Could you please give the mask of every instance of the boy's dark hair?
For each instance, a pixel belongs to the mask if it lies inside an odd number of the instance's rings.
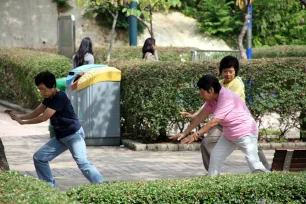
[[[219,73],[221,76],[222,70],[227,68],[234,67],[235,71],[235,76],[238,76],[239,70],[239,62],[237,58],[232,56],[228,56],[224,57],[220,62]]]
[[[211,87],[212,88],[213,88],[215,93],[219,93],[221,88],[221,86],[217,78],[211,75],[204,75],[202,78],[201,77],[197,83],[198,88],[206,90],[208,93]]]
[[[54,75],[54,74],[51,73],[47,71],[43,72],[40,72],[35,78],[35,82],[36,86],[40,85],[42,83],[48,88],[55,88],[56,86],[56,79]]]

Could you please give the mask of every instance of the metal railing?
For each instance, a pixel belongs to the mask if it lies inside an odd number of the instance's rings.
[[[191,61],[219,61],[224,57],[230,55],[235,57],[238,59],[240,59],[240,54],[239,50],[194,50],[192,51],[191,52]]]

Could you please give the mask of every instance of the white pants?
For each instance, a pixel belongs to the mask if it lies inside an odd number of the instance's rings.
[[[223,134],[212,151],[210,157],[210,161],[208,173],[211,176],[218,175],[220,172],[221,167],[225,159],[226,159],[238,146],[245,156],[251,171],[257,170],[259,169],[268,172],[264,166],[260,161],[258,155],[258,149],[257,145],[258,137],[251,133],[250,134],[236,140],[228,140]]]

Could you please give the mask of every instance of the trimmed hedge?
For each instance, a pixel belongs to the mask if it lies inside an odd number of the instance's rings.
[[[123,132],[144,136],[149,139],[156,140],[160,136],[164,136],[168,133],[166,131],[171,125],[183,129],[183,125],[189,121],[179,116],[179,111],[196,111],[202,104],[198,91],[195,86],[199,78],[204,74],[212,74],[216,75],[217,64],[212,62],[193,63],[191,62],[171,62],[149,63],[133,61],[120,61],[111,63],[112,66],[120,68],[123,73],[121,96],[122,101],[121,110],[121,114],[124,119],[122,122]],[[262,116],[266,113],[273,112],[279,113],[284,119],[280,122],[285,122],[286,117],[292,117],[296,113],[306,110],[306,77],[305,70],[306,58],[284,58],[280,59],[275,59],[255,60],[242,62],[240,74],[244,80],[245,85],[250,74],[253,80],[251,88],[247,87],[247,94],[252,97],[254,103],[248,104],[253,115],[256,119]],[[306,116],[301,118],[295,117],[292,118],[296,125],[306,121]]]
[[[280,46],[276,46],[257,48],[253,48],[252,51],[253,59],[270,58],[277,58],[300,57],[306,57],[306,45],[282,45]],[[185,47],[158,47],[159,57],[160,61],[191,61],[191,50],[197,50],[197,48]],[[115,61],[119,59],[142,59],[142,54],[141,47],[135,47],[121,46],[117,47],[113,47],[111,60]],[[105,63],[108,51],[108,47],[99,47],[94,50],[94,54],[98,63]],[[31,50],[38,51],[55,54],[57,53],[57,48],[32,48]]]
[[[162,61],[182,61],[180,60],[190,61],[191,57],[191,51],[197,48],[185,47],[158,47],[158,52],[159,60]],[[140,46],[137,47],[133,46],[132,47],[126,46],[116,46],[112,48],[112,53],[111,60],[114,61],[118,60],[118,59],[122,60],[131,59],[137,59],[141,60],[142,58],[142,47]],[[105,64],[106,62],[107,55],[108,51],[108,47],[98,47],[93,49],[96,62],[96,63],[100,63]],[[30,50],[49,53],[56,54],[57,52],[57,48],[31,48]]]
[[[135,136],[141,136],[151,141],[167,135],[169,128],[176,126],[181,129],[188,120],[179,116],[179,111],[194,111],[203,104],[199,96],[198,89],[194,87],[201,76],[208,73],[216,75],[218,63],[214,62],[203,62],[199,63],[189,62],[146,62],[142,60],[117,60],[111,62],[110,66],[116,67],[122,71],[121,94],[121,100],[122,132]],[[252,88],[247,87],[247,94],[252,97],[254,103],[248,104],[254,117],[258,118],[268,112],[275,112],[280,114],[284,120],[300,112],[304,113],[306,109],[306,77],[305,70],[306,58],[282,58],[278,59],[262,59],[242,62],[240,73],[246,84],[249,74],[253,80]],[[19,49],[0,48],[0,73],[5,77],[1,79],[0,93],[2,98],[5,97],[22,106],[32,108],[36,106],[41,99],[33,81],[35,75],[39,72],[47,69],[59,77],[65,76],[71,65],[70,59],[52,54]],[[300,116],[292,118],[296,125],[301,124],[305,131],[306,117],[305,113]]]
[[[20,203],[43,204],[58,204],[79,203],[63,193],[56,190],[47,183],[30,176],[23,176],[17,172],[11,171],[0,171],[0,203],[6,203],[11,204]]]
[[[251,56],[255,59],[266,58],[278,58],[297,57],[306,57],[306,46],[304,45],[298,45],[292,46],[284,45],[282,46],[277,46],[258,48],[253,48],[253,56]]]
[[[77,200],[82,203],[155,203],[259,203],[259,201],[264,200],[268,203],[306,203],[306,172],[296,173],[289,173],[275,172],[273,173],[235,175],[225,175],[213,177],[205,177],[174,180],[162,180],[146,182],[128,182],[106,183],[99,185],[94,185],[82,186],[77,188],[73,188],[67,191],[67,195]]]
[[[68,72],[71,68],[71,60],[65,57],[53,54],[22,49],[20,48],[6,48],[0,47],[0,73],[2,77],[0,79],[0,91],[1,99],[9,100],[18,104],[24,107],[31,108],[36,107],[41,100],[41,97],[39,93],[36,88],[34,81],[35,76],[41,71],[49,70],[50,72],[54,73],[57,78],[66,76]]]

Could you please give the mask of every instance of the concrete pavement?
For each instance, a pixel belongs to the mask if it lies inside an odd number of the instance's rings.
[[[135,151],[122,147],[100,147],[88,146],[87,149],[89,159],[98,169],[103,175],[106,181],[132,181],[194,177],[207,175],[207,171],[203,167],[200,151],[157,152],[143,151]],[[48,129],[48,122],[35,125],[26,125],[22,126],[11,120],[9,116],[3,113],[4,107],[0,105],[0,137],[4,145],[7,159],[11,170],[15,170],[27,175],[37,177],[32,158],[33,154],[45,143],[50,139]],[[82,174],[75,163],[69,151],[67,151],[53,160],[50,164],[58,189],[64,191],[70,188],[89,183]],[[231,155],[227,159],[222,169],[222,173],[230,174],[239,173],[249,173],[250,171],[246,161],[241,152],[237,150]],[[265,154],[270,164],[273,158],[274,150],[265,150]]]

